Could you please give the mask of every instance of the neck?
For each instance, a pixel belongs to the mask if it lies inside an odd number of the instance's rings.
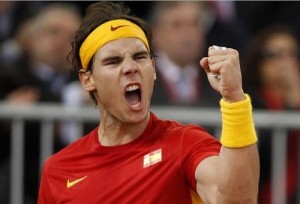
[[[132,123],[134,124],[126,123],[114,122],[102,121],[100,124],[98,132],[98,139],[102,146],[115,146],[125,144],[130,142],[136,139],[142,134],[146,127],[148,123],[149,119],[149,113],[148,116],[142,121],[138,123]]]

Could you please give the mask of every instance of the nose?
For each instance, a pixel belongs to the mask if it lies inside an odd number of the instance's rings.
[[[124,58],[123,62],[122,67],[123,74],[128,75],[130,75],[134,73],[138,72],[139,68],[138,64],[136,62],[129,53],[128,55],[125,55]]]

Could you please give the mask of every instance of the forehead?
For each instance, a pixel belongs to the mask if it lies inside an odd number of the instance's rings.
[[[122,55],[126,53],[126,52],[130,52],[131,53],[144,51],[147,52],[147,49],[143,41],[137,38],[131,37],[133,38],[128,38],[118,39],[111,41],[107,43],[100,48],[95,55],[97,58],[101,58],[108,57],[114,55]]]
[[[198,18],[201,16],[202,8],[201,4],[198,2],[179,2],[168,8],[167,8],[161,16],[162,21],[172,21],[180,19],[185,18],[185,19]]]
[[[52,27],[57,27],[62,28],[66,30],[68,29],[72,30],[72,32],[79,27],[80,23],[80,19],[78,15],[72,11],[60,9],[55,10],[49,11],[42,15],[37,19],[37,22],[41,29]]]
[[[266,45],[272,46],[283,46],[281,47],[290,46],[296,46],[297,43],[295,38],[292,36],[286,33],[278,33],[273,35],[266,41]]]

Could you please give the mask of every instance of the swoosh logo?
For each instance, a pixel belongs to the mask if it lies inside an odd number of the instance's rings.
[[[84,180],[84,179],[88,177],[86,176],[83,177],[78,179],[77,179],[73,181],[70,181],[68,178],[67,184],[67,188],[69,188]]]
[[[111,31],[114,31],[122,27],[129,26],[127,25],[121,25],[114,27],[111,25]]]

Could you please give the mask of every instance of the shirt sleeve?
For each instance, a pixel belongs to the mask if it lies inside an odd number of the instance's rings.
[[[192,189],[196,191],[195,171],[199,163],[204,159],[210,156],[215,156],[219,155],[220,150],[221,146],[220,142],[218,140],[203,129],[199,127],[195,126],[191,126],[183,131],[181,138],[181,162],[184,174],[185,174]]]
[[[39,189],[38,200],[38,204],[54,204],[55,202],[53,200],[51,191],[49,185],[47,177],[46,164],[43,168],[41,178]]]

